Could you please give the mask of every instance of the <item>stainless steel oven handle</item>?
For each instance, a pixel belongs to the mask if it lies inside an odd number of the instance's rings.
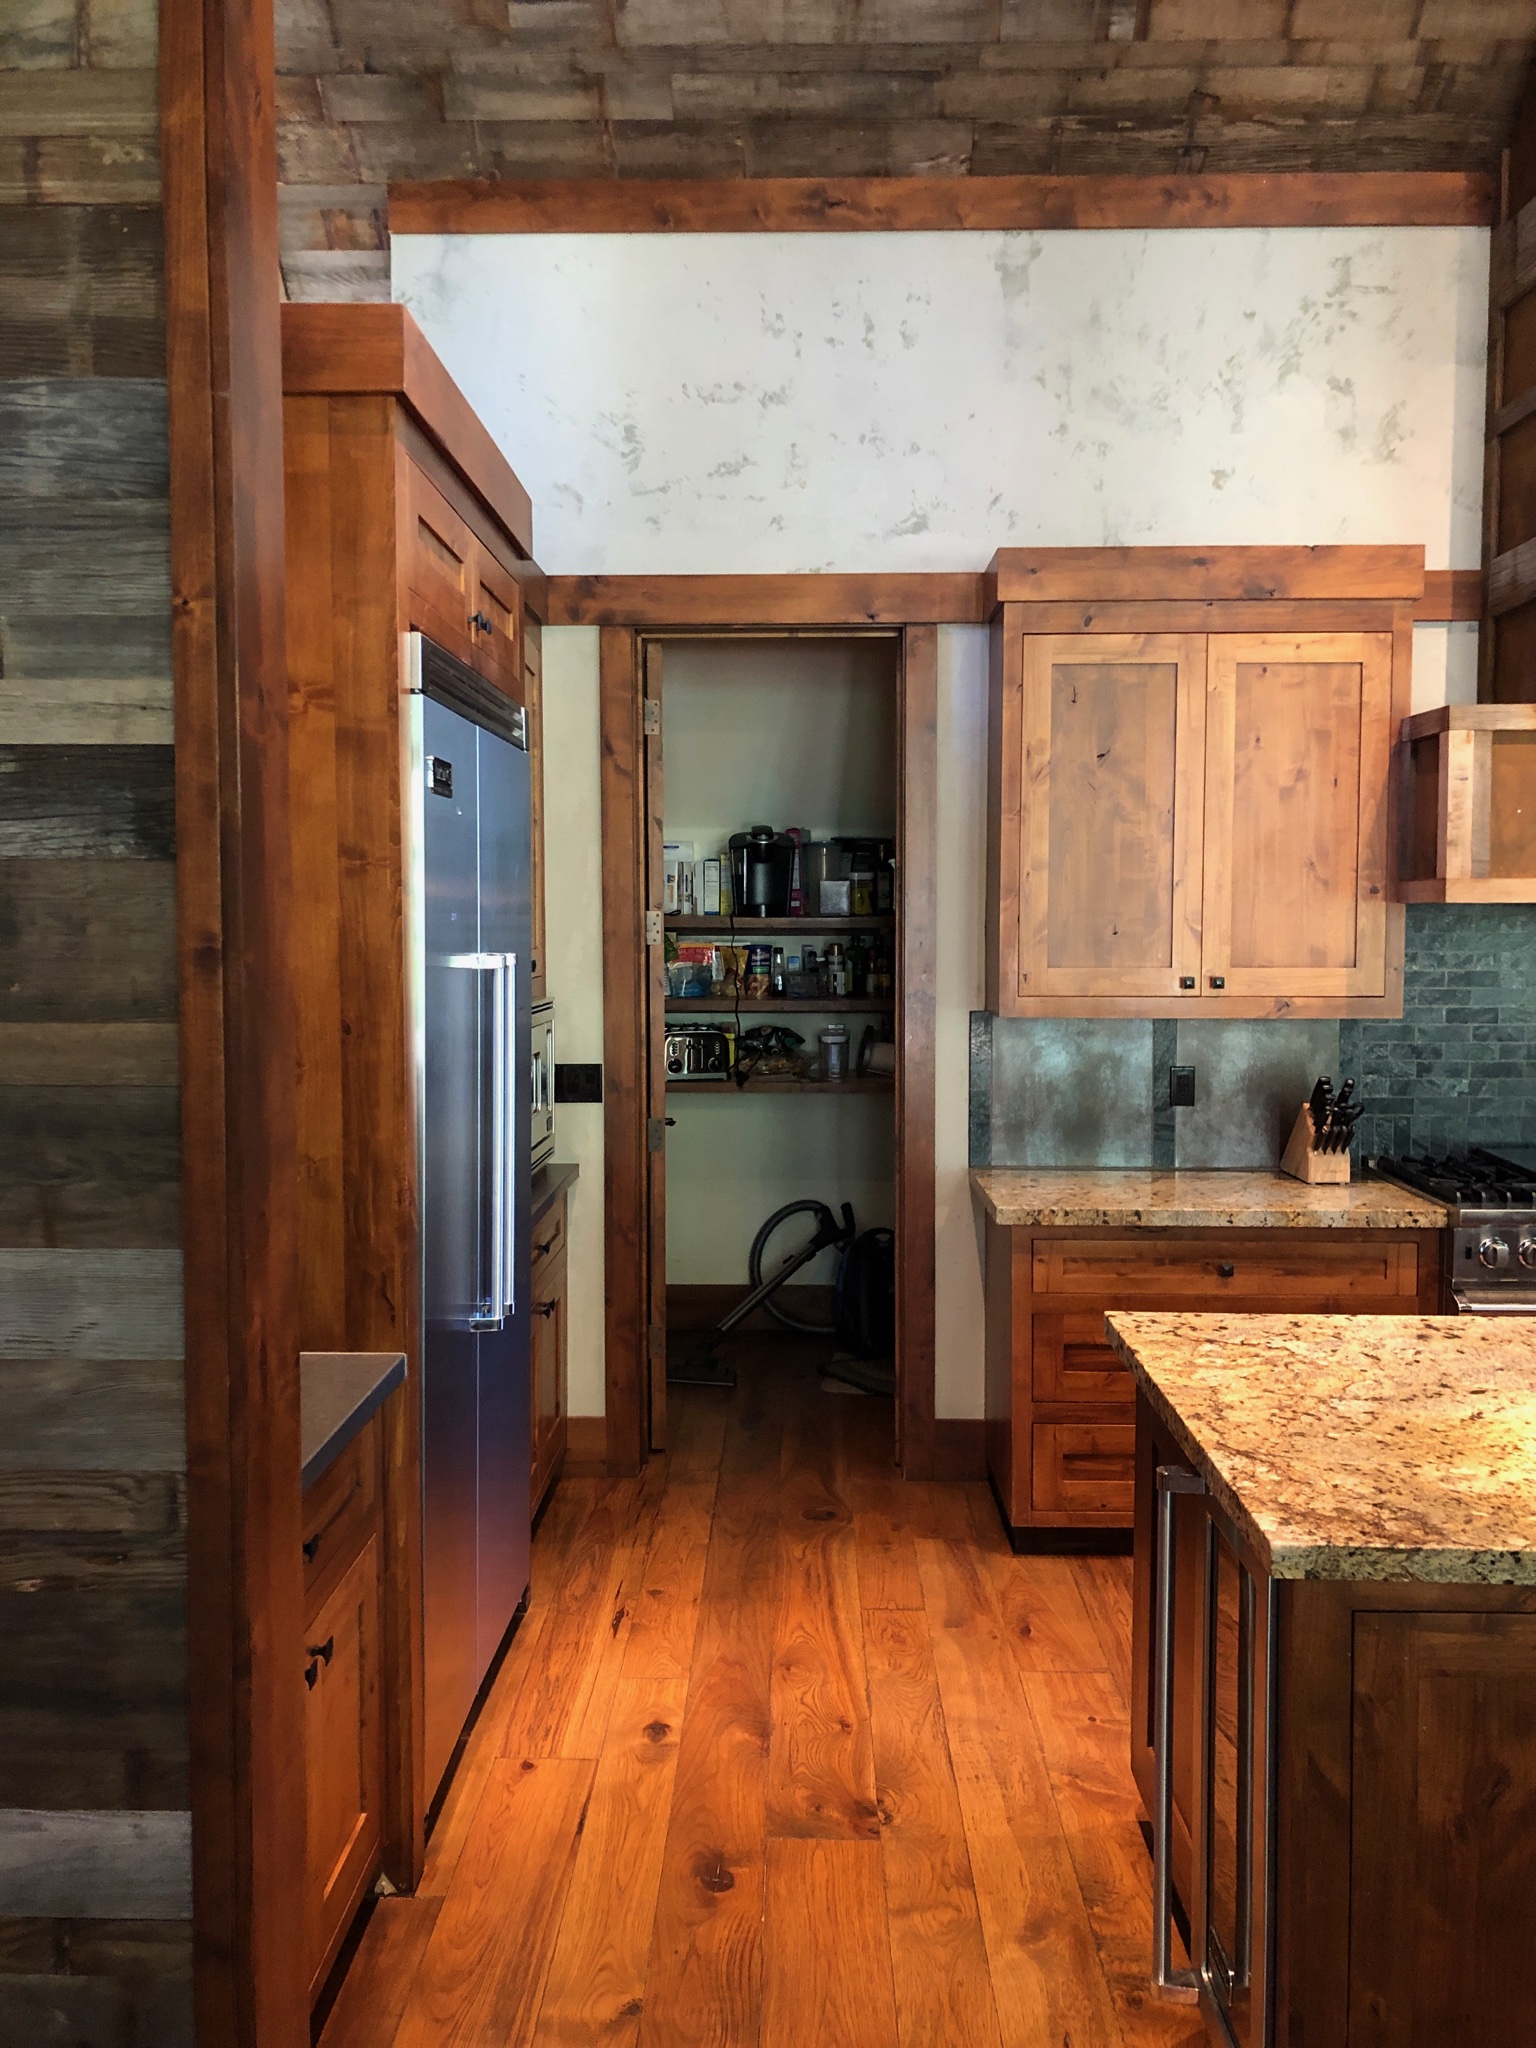
[[[1153,1743],[1155,1790],[1153,1820],[1153,1935],[1152,1982],[1155,1990],[1168,2002],[1195,2003],[1198,1998],[1198,1980],[1193,1968],[1174,1969],[1171,1960],[1172,1904],[1171,1838],[1173,1811],[1172,1727],[1174,1700],[1173,1628],[1175,1589],[1176,1495],[1205,1493],[1205,1481],[1196,1473],[1180,1465],[1161,1465],[1156,1470],[1157,1557],[1153,1651],[1154,1660]]]
[[[1536,1315],[1536,1297],[1517,1294],[1502,1298],[1491,1290],[1479,1293],[1453,1285],[1452,1294],[1456,1312],[1461,1314],[1527,1316]]]

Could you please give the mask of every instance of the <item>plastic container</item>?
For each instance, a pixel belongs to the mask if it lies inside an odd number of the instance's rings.
[[[822,1079],[828,1081],[841,1081],[847,1079],[849,1072],[849,1032],[845,1027],[832,1026],[822,1030],[819,1034]]]

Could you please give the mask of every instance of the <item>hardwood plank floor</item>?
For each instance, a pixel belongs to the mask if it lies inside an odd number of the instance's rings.
[[[1199,2017],[1149,1994],[1150,1876],[1126,1754],[1130,1580],[1124,1559],[1013,1558],[984,1487],[904,1483],[892,1472],[890,1403],[823,1392],[813,1348],[765,1337],[740,1340],[738,1390],[671,1389],[672,1451],[635,1480],[562,1480],[535,1537],[531,1606],[469,1739],[430,1842],[422,1892],[378,1905],[327,2021],[327,2048],[802,2048],[1197,2048]]]

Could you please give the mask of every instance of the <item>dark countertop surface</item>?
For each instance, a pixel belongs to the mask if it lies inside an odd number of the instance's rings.
[[[300,1355],[302,1484],[306,1489],[313,1484],[397,1387],[403,1384],[406,1376],[406,1357],[399,1353],[306,1352]]]
[[[532,1179],[531,1196],[531,1220],[535,1221],[546,1212],[562,1191],[575,1182],[579,1176],[578,1165],[549,1162],[534,1172]]]

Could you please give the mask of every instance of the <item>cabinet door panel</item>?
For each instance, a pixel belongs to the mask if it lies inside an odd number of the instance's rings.
[[[1130,1423],[1052,1424],[1035,1424],[1032,1431],[1032,1505],[1038,1513],[1061,1515],[1070,1513],[1129,1524],[1132,1515],[1134,1487],[1134,1425]]]
[[[523,701],[524,677],[521,653],[521,595],[514,578],[476,538],[471,587],[474,621],[474,666],[519,701]]]
[[[403,540],[410,623],[460,658],[473,662],[477,652],[470,617],[477,607],[479,540],[430,481],[414,464],[408,468],[407,527]]]
[[[1198,637],[1085,635],[1026,639],[1023,665],[1020,944],[1020,997],[1137,996],[1196,999],[1197,991],[1179,985],[1198,974],[1204,685],[1203,643]]]
[[[335,1954],[347,1922],[377,1862],[381,1838],[383,1762],[379,1691],[380,1582],[377,1538],[371,1535],[334,1591],[309,1623],[305,1641],[306,1922],[309,1930],[311,1990],[317,1989]]]
[[[1106,1340],[1103,1309],[1037,1312],[1032,1319],[1032,1393],[1038,1402],[1092,1401],[1100,1404],[1131,1407],[1136,1386],[1128,1368]]]
[[[1388,635],[1213,636],[1207,698],[1202,986],[1208,996],[1219,979],[1230,996],[1341,998],[1385,995],[1388,887],[1386,810],[1391,740],[1391,641]]]
[[[535,1269],[530,1337],[533,1414],[533,1500],[535,1512],[553,1478],[565,1447],[568,1340],[568,1304],[567,1259],[563,1241]],[[535,1236],[548,1236],[549,1219],[535,1229]]]

